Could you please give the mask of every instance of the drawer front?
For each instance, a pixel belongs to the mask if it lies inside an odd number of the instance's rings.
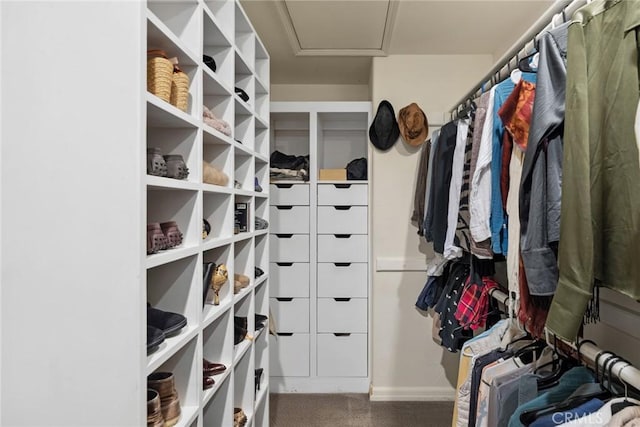
[[[368,262],[368,248],[367,235],[317,235],[318,245],[318,262]]]
[[[323,333],[367,333],[367,308],[368,300],[363,298],[346,298],[337,300],[333,298],[318,298],[317,302],[318,314],[318,332]]]
[[[319,263],[317,272],[318,280],[317,284],[318,290],[318,297],[346,297],[367,298],[368,294],[368,263]],[[275,287],[272,281],[270,285],[270,291]],[[274,271],[274,267],[270,267],[270,272]]]
[[[270,260],[274,262],[309,262],[309,235],[301,235],[295,234],[279,235],[273,234],[269,236],[270,248]]]
[[[318,376],[327,377],[366,377],[368,374],[368,356],[367,334],[350,334],[346,335],[324,334],[318,334],[317,339],[317,372]]]
[[[309,376],[310,370],[310,363],[309,334],[278,334],[277,338],[269,335],[269,352],[270,376],[301,377]]]
[[[270,308],[276,324],[276,332],[291,333],[309,333],[309,298],[270,298]]]
[[[309,205],[309,184],[270,184],[270,205]]]
[[[367,206],[319,206],[318,211],[317,230],[318,234],[367,234],[368,230],[367,211]]]
[[[292,206],[270,206],[270,233],[277,234],[309,234],[309,206]]]
[[[298,297],[309,298],[309,286],[310,282],[309,263],[270,263],[270,268],[269,272],[270,276],[269,292],[271,297]]]
[[[318,205],[368,205],[368,188],[367,184],[318,184]]]

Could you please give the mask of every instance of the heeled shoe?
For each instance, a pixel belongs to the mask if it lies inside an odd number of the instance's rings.
[[[257,368],[259,369],[255,369],[255,392],[259,391],[260,390],[260,386],[261,380],[263,373],[263,368]]]
[[[225,264],[221,264],[216,267],[215,272],[212,278],[211,283],[211,287],[214,292],[214,305],[219,305],[220,301],[219,296],[220,291],[228,279],[228,271]]]
[[[209,289],[210,289],[213,276],[216,266],[216,264],[212,262],[207,262],[203,264],[203,309],[207,300]]]

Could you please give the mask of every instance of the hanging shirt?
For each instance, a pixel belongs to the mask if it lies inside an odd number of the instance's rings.
[[[623,402],[626,400],[636,405],[640,405],[640,401],[630,398],[620,397],[622,398],[616,398],[609,400],[606,404],[600,405],[601,407],[595,411],[593,411],[583,417],[575,417],[567,419],[567,422],[558,425],[569,427],[602,427],[611,421],[613,416],[612,411],[612,405]]]
[[[476,241],[471,230],[472,218],[472,195],[474,194],[473,179],[478,161],[479,152],[485,123],[487,116],[487,107],[491,96],[491,92],[484,92],[476,102],[476,108],[472,140],[471,154],[469,170],[468,208],[468,224],[471,243],[471,253],[481,259],[492,259],[493,257],[491,250],[490,240],[486,239],[481,241]],[[488,229],[489,220],[487,216],[487,227]]]
[[[414,196],[414,206],[410,222],[418,224],[418,234],[423,237],[424,233],[423,224],[425,214],[424,210],[425,204],[425,197],[429,162],[431,145],[431,141],[427,140],[424,144],[422,144],[420,157],[418,161],[418,169],[416,181],[416,188]]]
[[[502,160],[502,148],[504,132],[504,127],[499,116],[498,112],[514,89],[516,84],[509,78],[495,86],[495,91],[493,108],[492,135],[491,176],[490,222],[492,249],[495,254],[507,254],[508,241],[506,217],[504,211],[502,199],[501,182]],[[523,80],[535,83],[536,75],[533,73],[522,73]]]
[[[583,426],[592,424],[574,424],[570,421],[576,421],[579,419],[586,419],[585,416],[589,417],[598,411],[605,403],[599,399],[592,399],[574,408],[568,409],[562,412],[558,412],[542,416],[529,425],[532,427],[551,427],[569,424],[570,425],[578,425]],[[605,425],[604,422],[599,422],[595,425],[602,427]]]
[[[471,248],[471,238],[469,230],[469,206],[470,174],[472,143],[475,132],[475,126],[476,110],[472,109],[469,114],[469,121],[467,135],[464,148],[462,180],[459,198],[459,204],[457,224],[455,232],[455,240],[460,248],[466,252],[470,252]]]
[[[617,413],[613,414],[606,427],[621,427],[625,426],[630,427],[637,427],[640,423],[640,406],[629,406],[624,408]]]
[[[560,238],[558,259],[560,274],[559,281],[546,324],[550,332],[570,341],[575,340],[593,293],[594,283],[616,290],[636,300],[640,300],[640,263],[637,258],[640,251],[640,168],[637,161],[639,153],[634,136],[635,111],[639,101],[638,52],[640,9],[636,2],[615,0],[589,3],[577,12],[569,28],[567,70],[567,85]]]
[[[458,258],[462,255],[462,248],[455,244],[454,240],[458,223],[460,196],[463,178],[465,150],[470,122],[469,118],[458,119],[457,125],[456,142],[453,158],[451,177],[449,192],[449,199],[447,228],[443,254],[445,258],[450,260]]]
[[[490,90],[487,105],[487,112],[485,121],[482,130],[475,169],[472,175],[471,181],[471,190],[469,203],[470,213],[470,231],[473,238],[476,242],[483,242],[491,237],[490,217],[491,209],[491,177],[492,147],[493,115],[495,92],[495,86]]]

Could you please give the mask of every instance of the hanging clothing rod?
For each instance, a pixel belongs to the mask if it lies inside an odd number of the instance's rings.
[[[620,360],[614,362],[608,363],[612,358],[616,356],[614,353],[605,351],[590,342],[585,341],[576,345],[558,338],[556,343],[550,342],[549,336],[546,338],[547,344],[552,347],[557,344],[561,343],[563,348],[569,348],[579,360],[585,361],[588,365],[596,369],[596,361],[598,365],[596,370],[602,373],[606,366],[606,373],[611,372],[611,375],[620,379],[623,383],[640,391],[640,370],[627,362]],[[506,305],[512,300],[509,295],[499,289],[494,289],[489,295],[501,303]],[[599,353],[603,355],[598,357]]]
[[[484,91],[488,90],[494,85],[506,78],[510,70],[518,67],[518,59],[532,53],[535,49],[535,38],[541,33],[551,28],[555,16],[564,12],[565,19],[569,20],[575,11],[587,3],[587,0],[557,0],[512,46],[494,65],[486,75],[481,79],[479,83],[475,86],[451,108],[450,113],[453,114],[459,107],[464,105],[470,100],[474,99]],[[511,64],[515,58],[515,62],[512,69]]]

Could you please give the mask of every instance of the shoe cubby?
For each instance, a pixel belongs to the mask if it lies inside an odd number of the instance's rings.
[[[255,216],[268,222],[269,222],[269,208],[268,199],[261,197],[255,197]],[[256,233],[267,233],[269,228],[258,229],[254,221],[253,227]]]
[[[232,252],[233,248],[230,244],[226,244],[203,252],[203,263],[213,262],[218,266],[222,264],[226,266],[228,277],[226,282],[224,283],[219,291],[219,304],[214,306],[214,291],[209,287],[203,311],[203,324],[208,324],[214,319],[220,316],[230,305],[233,299],[233,284],[232,280],[233,276],[233,256]]]
[[[265,162],[267,162],[269,158],[269,138],[268,121],[264,121],[260,118],[256,118],[255,123],[254,149],[256,153],[256,157],[261,159]]]
[[[205,121],[203,125],[205,131],[217,136],[221,140],[230,142],[233,140],[234,98],[220,83],[207,74],[203,86],[203,104],[212,112],[215,117],[214,123]]]
[[[211,230],[208,236],[203,241],[206,248],[219,242],[233,237],[233,216],[234,206],[232,202],[233,196],[229,194],[210,192],[203,193],[203,218],[207,220],[211,226]]]
[[[203,412],[203,422],[201,425],[208,427],[228,427],[233,426],[233,404],[234,398],[233,394],[232,375],[228,375],[222,382],[215,394],[204,407]]]
[[[200,194],[196,191],[182,190],[158,187],[147,187],[147,224],[160,223],[174,221],[182,235],[182,243],[172,248],[160,250],[158,253],[147,255],[147,267],[151,267],[156,265],[174,260],[189,254],[200,245],[202,238],[202,219],[196,208],[199,202]]]
[[[256,88],[256,92],[258,92],[257,86],[261,86],[261,93],[266,94],[269,92],[268,83],[270,80],[270,76],[269,55],[261,41],[256,36],[255,47],[255,74],[257,82]],[[268,112],[268,106],[267,104],[265,110],[259,112],[260,116],[268,120],[268,114],[261,114]]]
[[[236,189],[247,191],[253,193],[254,191],[254,176],[255,178],[254,167],[255,167],[253,158],[249,154],[238,147],[241,144],[237,144],[235,151],[235,162],[234,167],[235,171],[234,178],[235,182],[239,183],[240,188]]]
[[[256,157],[255,160],[255,176],[262,191],[256,193],[256,197],[268,197],[269,185],[269,164],[264,160],[260,158]]]
[[[268,275],[269,267],[268,263],[269,257],[268,249],[269,247],[267,234],[255,236],[255,266],[261,269],[264,273],[261,277],[255,277],[256,283],[266,279]]]
[[[243,101],[236,99],[235,128],[234,133],[234,137],[237,142],[242,145],[243,148],[247,150],[247,155],[251,155],[254,147],[255,128],[254,121],[254,117]]]
[[[147,2],[148,10],[152,12],[192,53],[198,54],[200,50],[200,36],[199,32],[201,15],[197,0],[174,2],[170,2],[163,0],[151,0]]]
[[[177,65],[189,78],[189,91],[187,108],[185,114],[198,118],[201,108],[196,102],[200,97],[200,76],[199,61],[197,53],[188,48],[153,12],[148,11],[147,26],[147,50],[161,50],[165,52],[168,59],[173,62],[177,61]],[[151,94],[150,96],[154,97],[161,101],[168,110],[174,113],[183,112],[176,107],[165,101],[163,101]]]
[[[235,24],[235,0],[204,0],[205,9],[209,10],[215,19],[216,27],[220,29],[225,35],[225,36],[231,40],[234,38]]]
[[[234,82],[234,50],[231,42],[224,32],[217,17],[210,11],[204,7],[203,17],[204,15],[203,30],[203,54],[212,57],[215,63],[215,72],[205,64],[203,70],[212,77],[231,90]]]
[[[215,137],[215,136],[204,131],[203,136],[203,162],[207,163],[217,171],[226,175],[226,184],[219,180],[219,175],[215,176],[216,182],[204,182],[205,176],[205,171],[203,171],[202,181],[206,190],[215,191],[220,191],[219,187],[223,187],[229,189],[233,188],[234,161],[232,146],[227,142]],[[208,188],[212,186],[215,188]]]
[[[237,51],[246,65],[248,69],[252,72],[254,68],[256,37],[253,28],[248,19],[243,9],[236,4],[235,17],[235,42]]]
[[[257,79],[255,81],[255,100],[254,107],[257,117],[261,120],[268,121],[267,113],[269,110],[269,104],[270,100],[268,92],[268,88],[265,88],[262,84],[261,80]]]
[[[181,181],[195,183],[199,182],[200,171],[201,167],[200,160],[200,154],[198,150],[198,143],[201,134],[198,129],[190,126],[180,127],[169,127],[155,126],[151,123],[147,128],[147,139],[146,143],[147,149],[158,149],[160,154],[164,156],[172,156],[179,155],[188,169],[188,176],[184,179],[179,179],[175,177],[160,177],[151,175],[147,165],[147,176],[153,176],[152,181],[169,186],[175,184],[175,181]]]
[[[261,385],[265,385],[267,382],[269,372],[268,371],[268,357],[269,353],[268,349],[269,333],[269,328],[268,323],[264,326],[264,331],[260,334],[256,340],[255,345],[255,369],[260,368],[264,369]],[[261,386],[261,389],[265,388]]]
[[[348,163],[355,159],[368,157],[368,115],[364,112],[346,112],[332,113],[318,113],[317,140],[318,152],[317,157],[318,169],[345,169]]]
[[[234,408],[241,408],[244,412],[247,418],[247,425],[253,417],[254,408],[255,384],[255,372],[253,368],[253,356],[251,352],[248,352],[239,362],[235,367],[234,372]]]
[[[210,362],[223,364],[226,368],[222,373],[212,376],[215,382],[210,389],[204,390],[203,397],[203,403],[206,405],[211,398],[217,393],[224,380],[231,374],[233,363],[233,316],[229,310],[221,316],[203,329],[203,358]]]
[[[255,256],[254,254],[253,239],[249,238],[244,240],[238,241],[235,244],[234,253],[235,257],[234,262],[234,273],[246,276],[249,278],[250,284],[240,290],[236,297],[241,294],[247,293],[255,282],[254,277],[254,260]]]
[[[198,359],[199,352],[197,351],[198,343],[197,337],[194,337],[191,341],[165,362],[152,372],[158,373],[163,372],[172,373],[174,382],[180,405],[180,417],[177,425],[183,426],[190,425],[198,416],[200,404],[200,391],[202,382],[200,370],[201,363]]]
[[[259,397],[256,401],[256,412],[254,416],[253,422],[253,426],[258,427],[269,427],[269,408],[268,389],[264,394],[268,398],[261,398]]]

